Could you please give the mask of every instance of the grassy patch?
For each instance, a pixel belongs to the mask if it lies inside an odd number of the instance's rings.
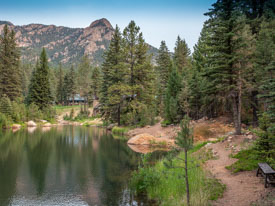
[[[118,127],[116,126],[112,128],[112,134],[117,135],[123,135],[127,133],[130,129],[131,128],[125,127]]]
[[[257,165],[261,160],[258,159],[255,150],[252,148],[249,149],[240,151],[238,154],[232,156],[233,158],[237,158],[238,160],[238,161],[231,165],[226,167],[228,169],[232,172],[235,173],[242,171],[250,171],[256,169],[258,165]]]
[[[186,201],[185,176],[184,178],[183,168],[179,168],[169,169],[164,165],[165,159],[163,159],[155,164],[154,166],[146,166],[140,167],[138,171],[134,172],[131,182],[132,188],[138,193],[144,192],[147,193],[148,197],[157,201],[159,205],[175,206],[180,205],[185,205]],[[222,196],[225,189],[225,186],[205,172],[202,166],[203,160],[199,157],[197,153],[194,153],[204,146],[207,143],[202,143],[195,146],[192,151],[189,152],[188,162],[189,166],[189,174],[188,172],[189,179],[191,198],[191,205],[209,205],[209,200],[215,200]],[[173,158],[173,165],[177,167],[182,167],[184,163],[183,161],[177,158]],[[177,157],[184,159],[184,154],[180,153]],[[205,156],[204,152],[207,151],[202,151],[201,155]]]

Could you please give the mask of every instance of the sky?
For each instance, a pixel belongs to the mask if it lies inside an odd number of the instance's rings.
[[[24,25],[32,23],[51,24],[76,28],[84,28],[90,25],[94,21],[98,19],[105,18],[109,20],[113,27],[117,24],[122,31],[126,27],[131,20],[134,20],[143,33],[146,42],[159,49],[161,40],[165,40],[170,51],[173,51],[176,39],[178,35],[186,40],[191,50],[197,41],[204,22],[207,18],[203,15],[211,6],[216,0],[0,0],[0,20],[4,20],[9,21],[16,25]]]

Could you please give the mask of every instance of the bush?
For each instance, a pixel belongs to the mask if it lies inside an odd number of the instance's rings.
[[[135,171],[133,172],[130,184],[131,188],[137,193],[135,194],[141,194],[145,192],[149,192],[147,190],[148,188],[156,186],[158,182],[160,179],[159,173],[156,171],[154,167],[150,167],[149,162],[149,161],[151,154],[147,154],[142,157],[142,161],[141,165],[139,165],[138,171]]]
[[[41,110],[39,110],[39,107],[33,103],[31,104],[27,107],[27,118],[28,122],[30,120],[36,121],[34,120],[39,120],[43,119],[43,114]]]
[[[4,114],[0,113],[0,128],[6,128],[12,124],[12,122],[9,117],[8,117]]]
[[[256,169],[258,165],[256,164],[261,161],[258,157],[254,148],[250,148],[250,149],[241,151],[237,154],[232,157],[238,159],[238,161],[231,165],[226,167],[228,169],[234,173],[236,173],[242,171],[250,171]]]
[[[126,134],[129,130],[129,128],[125,127],[118,127],[116,126],[112,128],[112,134],[118,135],[122,135]]]

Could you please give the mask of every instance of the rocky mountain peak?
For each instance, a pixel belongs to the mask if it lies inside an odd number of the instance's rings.
[[[91,23],[89,27],[92,28],[102,26],[102,27],[106,27],[112,29],[113,29],[112,25],[111,24],[106,18],[102,18],[102,19],[97,20]]]

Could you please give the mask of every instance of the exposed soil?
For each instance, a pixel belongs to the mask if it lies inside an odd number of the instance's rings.
[[[264,186],[263,179],[259,177],[256,177],[256,171],[252,171],[240,172],[236,174],[233,174],[228,170],[224,167],[231,165],[238,160],[230,157],[229,157],[231,153],[235,153],[236,147],[233,146],[238,144],[238,148],[241,144],[241,142],[246,142],[248,136],[244,135],[240,135],[238,136],[231,136],[225,141],[210,145],[209,148],[211,148],[218,158],[210,160],[206,163],[205,168],[211,172],[216,178],[221,180],[226,186],[226,190],[222,198],[214,202],[214,205],[219,206],[248,206],[252,203],[266,195],[269,191],[275,189],[271,187],[265,190]]]

